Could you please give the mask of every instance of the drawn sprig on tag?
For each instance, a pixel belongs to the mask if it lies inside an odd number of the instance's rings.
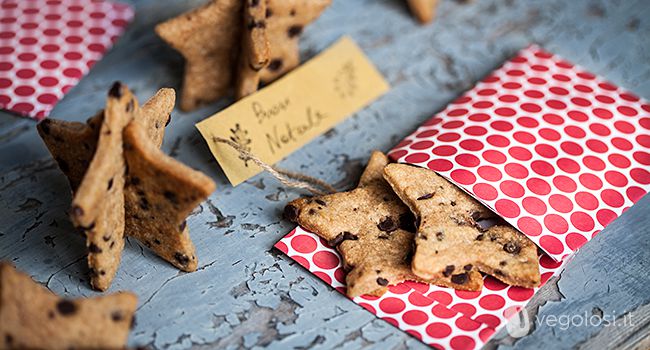
[[[234,128],[230,128],[231,135],[230,140],[240,145],[244,149],[248,152],[252,151],[250,147],[252,140],[248,136],[248,130],[242,129],[239,123],[236,123]],[[239,159],[243,160],[246,167],[248,167],[248,161],[249,159],[244,156],[240,154]]]
[[[349,97],[353,97],[357,89],[357,78],[354,65],[352,61],[346,61],[336,73],[333,79],[334,84],[334,88],[340,97],[344,99]]]

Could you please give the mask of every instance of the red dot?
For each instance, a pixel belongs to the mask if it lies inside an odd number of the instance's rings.
[[[315,240],[311,237],[306,235],[301,235],[294,237],[291,241],[291,245],[294,250],[300,253],[306,254],[311,253],[316,250],[317,244]]]
[[[529,160],[532,158],[532,153],[526,149],[522,147],[516,146],[509,148],[508,152],[511,156],[518,160],[520,160],[524,161]]]
[[[333,283],[331,278],[328,274],[321,271],[315,271],[314,274],[326,283],[329,284]]]
[[[497,181],[501,179],[502,175],[500,171],[496,168],[491,166],[480,166],[477,171],[480,177],[488,181]]]
[[[646,148],[650,148],[650,135],[640,135],[636,137],[636,139],[637,143]]]
[[[535,151],[541,156],[547,158],[553,158],[557,156],[558,154],[557,150],[552,146],[547,144],[539,144],[535,146]]]
[[[403,321],[407,324],[415,326],[423,324],[427,322],[429,318],[428,318],[427,314],[419,310],[412,310],[405,312],[402,316]]]
[[[546,205],[543,201],[536,197],[527,197],[522,200],[522,205],[527,212],[533,215],[543,215],[547,209]]]
[[[426,332],[430,337],[439,339],[444,338],[450,335],[452,330],[451,329],[447,324],[439,322],[435,322],[430,324],[426,327]]]
[[[549,256],[545,254],[541,254],[540,263],[540,265],[546,269],[549,269],[553,270],[561,266],[562,265],[562,261],[556,261],[554,260]]]
[[[410,292],[411,290],[411,288],[407,285],[403,283],[400,283],[400,284],[389,286],[388,289],[391,293],[396,294],[405,294]]]
[[[608,189],[601,191],[601,199],[608,205],[614,207],[622,207],[625,202],[625,200],[622,195],[618,192],[614,190]]]
[[[59,67],[59,63],[55,61],[51,60],[45,60],[40,63],[40,66],[45,69],[54,69]]]
[[[587,167],[592,170],[599,171],[604,169],[605,168],[605,164],[601,159],[594,156],[587,156],[583,158],[583,164]]]
[[[606,226],[615,219],[617,218],[617,214],[612,211],[608,209],[602,209],[597,212],[596,216],[599,223],[604,227]]]
[[[74,68],[68,68],[64,70],[63,73],[66,77],[73,78],[79,78],[82,76],[82,72],[78,69]]]
[[[505,147],[509,145],[510,141],[506,137],[499,135],[492,135],[487,137],[487,142],[492,145],[498,147]]]
[[[525,192],[524,188],[518,183],[514,181],[508,180],[501,182],[500,187],[501,191],[508,196],[512,198],[519,198],[523,196]]]
[[[11,99],[10,97],[6,95],[0,94],[0,107],[4,107],[8,106],[11,101]]]
[[[410,163],[422,163],[427,161],[430,157],[427,153],[414,153],[409,155],[405,157],[405,162]]]
[[[558,110],[561,110],[566,108],[567,107],[565,103],[561,101],[552,99],[547,101],[546,100],[546,105],[551,108]]]
[[[477,94],[481,96],[488,96],[496,94],[497,91],[494,89],[482,89],[478,91],[477,90]]]
[[[523,232],[527,235],[532,236],[536,236],[540,235],[542,231],[542,227],[538,221],[533,218],[529,217],[521,217],[517,222],[517,227]]]
[[[570,219],[573,226],[579,230],[585,232],[589,232],[594,229],[595,224],[591,216],[583,212],[578,211],[571,214]]]
[[[474,321],[467,317],[460,317],[455,320],[455,325],[462,330],[468,331],[472,331],[477,329],[481,327],[480,323]]]
[[[565,241],[568,247],[573,251],[577,250],[579,248],[587,242],[587,240],[582,234],[576,233],[570,233],[566,236]]]
[[[521,88],[521,84],[514,82],[508,82],[501,85],[506,89],[513,89],[511,90],[519,89]]]
[[[473,319],[481,323],[486,324],[490,327],[495,328],[497,328],[501,322],[498,317],[495,316],[490,314],[485,314],[477,316]]]
[[[18,86],[14,91],[15,94],[19,96],[30,96],[35,93],[35,89],[29,86]]]
[[[538,77],[533,77],[528,79],[528,82],[535,85],[544,85],[547,83],[546,80]]]
[[[427,167],[432,170],[437,171],[447,171],[453,168],[453,164],[449,161],[444,159],[436,159],[427,163]]]
[[[437,130],[426,130],[421,132],[416,135],[416,138],[427,138],[433,136],[434,136],[440,132]]]
[[[602,108],[594,108],[592,111],[595,116],[602,119],[611,119],[613,116],[612,112],[609,111],[609,110]]]
[[[46,93],[38,96],[37,99],[39,102],[48,105],[55,105],[58,100],[57,96],[53,94]]]
[[[495,204],[495,208],[498,213],[507,218],[512,218],[517,217],[520,213],[520,209],[518,205],[512,201],[505,199],[498,199]]]
[[[582,138],[586,136],[586,135],[585,131],[581,128],[577,126],[573,126],[571,125],[566,127],[565,126],[564,130],[567,134],[568,135],[574,138]]]
[[[540,237],[540,246],[545,250],[551,254],[557,255],[562,253],[564,251],[564,247],[561,241],[555,237],[548,235]]]
[[[599,153],[603,153],[607,152],[609,148],[608,147],[604,142],[598,140],[592,139],[586,142],[587,147],[593,151]]]
[[[539,126],[539,122],[536,120],[530,117],[521,117],[517,119],[518,124],[519,124],[524,127],[530,128],[534,128],[538,126]]]
[[[633,157],[636,161],[642,164],[646,165],[650,165],[650,154],[646,152],[640,151],[636,151],[638,152],[634,152]]]
[[[521,179],[526,178],[528,175],[528,170],[523,166],[519,164],[515,163],[508,163],[510,164],[506,164],[504,169],[507,174],[514,178]]]
[[[513,103],[518,101],[520,99],[516,96],[512,95],[506,95],[508,94],[499,96],[499,101],[507,103]]]
[[[376,314],[376,311],[374,307],[366,303],[360,302],[358,305],[362,307],[370,312],[374,314]],[[392,319],[385,317],[381,318],[383,319],[390,323],[394,325],[398,325],[396,321],[391,322]]]
[[[479,291],[471,291],[455,290],[454,292],[459,298],[467,300],[476,298],[482,293]]]
[[[614,137],[613,139],[612,137],[612,144],[617,148],[624,151],[628,151],[632,149],[633,148],[633,144],[629,141],[623,138],[618,137]]]
[[[549,193],[551,189],[550,188],[549,184],[544,180],[537,178],[530,178],[526,183],[528,189],[534,193],[541,195],[545,195]]]
[[[554,194],[550,196],[549,201],[550,206],[556,210],[557,211],[563,213],[569,213],[573,209],[573,205],[572,201],[565,196],[563,195],[558,194]]]
[[[88,49],[91,51],[99,53],[103,53],[106,49],[106,48],[104,45],[96,43],[95,43],[88,45]]]
[[[493,112],[503,117],[511,117],[516,114],[515,110],[509,107],[500,107],[496,109]]]
[[[578,192],[575,196],[576,201],[578,205],[584,209],[589,210],[593,210],[597,208],[599,204],[598,199],[592,194],[588,192]]]
[[[490,328],[483,328],[479,333],[479,338],[485,343],[487,343],[492,336],[494,335],[495,331],[494,329]]]
[[[423,126],[431,126],[436,125],[442,122],[442,119],[438,117],[434,117],[428,120],[424,123],[423,122]]]
[[[556,80],[564,82],[570,81],[571,79],[567,76],[563,74],[553,74],[552,77]]]
[[[409,294],[408,299],[410,303],[416,306],[427,306],[432,305],[434,301],[433,300],[415,292]]]
[[[479,184],[474,185],[473,189],[472,189],[475,195],[484,200],[490,201],[496,199],[498,194],[495,188],[492,186],[488,184],[483,183],[479,183]]]
[[[397,161],[408,153],[408,151],[404,150],[397,150],[389,153],[389,158],[395,161]]]
[[[480,164],[480,160],[475,156],[470,154],[460,154],[455,157],[455,161],[460,165],[466,167],[475,167],[479,165]]]
[[[587,72],[579,72],[577,75],[581,78],[587,80],[591,80],[595,79],[595,75],[592,74]]]
[[[630,134],[634,132],[635,130],[635,126],[630,123],[626,121],[618,121],[614,123],[615,128],[621,132],[623,133]]]
[[[488,101],[479,101],[475,103],[471,106],[477,109],[482,109],[489,108],[493,106],[493,103]]]
[[[487,295],[483,297],[479,300],[479,305],[484,308],[488,310],[497,310],[501,308],[505,305],[505,300],[501,296],[493,294],[494,295]]]
[[[558,115],[549,113],[548,114],[544,114],[543,119],[547,122],[554,125],[560,125],[564,123],[564,119]]]
[[[464,130],[465,133],[474,136],[479,136],[483,135],[487,133],[487,131],[484,127],[478,126],[472,126],[465,129]]]
[[[488,114],[482,113],[477,113],[470,115],[468,118],[469,120],[479,122],[486,121],[490,119],[490,117]]]
[[[582,107],[590,106],[591,104],[592,103],[588,100],[580,97],[575,97],[571,99],[571,102],[576,105]]]
[[[544,219],[544,225],[552,232],[558,234],[565,234],[568,230],[568,224],[566,220],[562,216],[555,214],[547,214]]]
[[[493,277],[488,275],[484,280],[484,287],[492,291],[497,291],[502,290],[508,287],[506,284]]]
[[[635,203],[639,200],[646,194],[645,190],[639,187],[635,186],[631,186],[626,190],[626,194],[629,199],[633,202]]]
[[[540,106],[534,103],[524,103],[519,107],[523,110],[527,112],[533,113],[537,113],[541,111],[542,109]]]
[[[512,130],[513,129],[513,125],[509,122],[505,121],[495,121],[490,124],[490,125],[492,128],[498,131],[503,131],[503,132]]]
[[[549,91],[557,95],[564,96],[568,94],[569,93],[566,89],[559,87],[556,86],[554,87],[549,88]]]
[[[566,141],[561,143],[561,149],[565,152],[571,155],[580,155],[584,152],[581,146],[574,142],[568,141]]]
[[[453,117],[455,117],[462,116],[468,113],[468,110],[463,108],[458,108],[460,109],[454,109],[448,112],[447,115]]]
[[[552,141],[556,141],[560,139],[561,138],[560,134],[556,131],[552,129],[548,128],[541,128],[538,133],[541,137],[547,140]]]
[[[553,179],[553,183],[555,187],[564,192],[568,192],[569,193],[575,191],[577,188],[575,181],[568,177],[563,175],[558,175]]]
[[[531,288],[526,288],[514,286],[513,286],[508,289],[508,290],[507,294],[510,299],[517,301],[524,301],[528,300],[533,296],[534,292],[535,291]]]
[[[30,103],[23,102],[25,103],[18,103],[13,106],[12,109],[13,110],[19,113],[28,113],[34,110],[34,106]]]
[[[321,251],[314,254],[313,259],[314,264],[322,269],[332,269],[337,267],[340,263],[338,256],[328,251]]]
[[[515,69],[511,69],[506,72],[507,75],[514,76],[521,76],[525,74],[525,72],[521,70]]]
[[[414,150],[420,150],[427,149],[433,146],[435,144],[431,141],[419,141],[421,142],[417,142],[410,145],[410,148]]]
[[[440,318],[451,318],[455,316],[456,316],[456,312],[453,311],[440,304],[438,304],[432,307],[432,313],[436,316]]]
[[[532,144],[536,142],[536,138],[530,133],[523,131],[518,131],[513,134],[513,137],[519,142],[525,144]]]
[[[446,133],[440,134],[437,138],[438,140],[444,142],[452,142],[457,140],[460,139],[460,134],[453,132],[448,132],[450,133]]]
[[[498,151],[494,150],[486,150],[488,151],[484,151],[482,155],[484,159],[491,163],[496,164],[501,164],[505,162],[506,160],[506,156],[502,153]]]
[[[592,132],[598,135],[603,136],[607,136],[611,134],[611,133],[610,129],[606,126],[600,123],[592,123],[589,128]]]
[[[432,149],[432,153],[439,156],[449,156],[455,154],[457,151],[455,147],[446,145],[442,145],[444,146],[438,146]]]
[[[631,163],[628,158],[623,155],[619,154],[610,154],[608,157],[608,161],[615,166],[621,168],[625,168],[630,167]],[[603,164],[603,170],[604,168],[604,161]]]
[[[476,312],[476,308],[472,305],[468,303],[457,303],[452,306],[451,305],[451,309],[464,315],[468,317],[469,317],[473,316]]]
[[[549,176],[553,175],[555,170],[553,166],[547,162],[545,161],[540,160],[536,160],[531,163],[531,167],[533,171],[539,175],[544,176]]]
[[[594,190],[599,189],[602,187],[602,182],[599,177],[595,176],[595,175],[587,173],[583,174],[582,173],[579,177],[580,183],[587,188],[590,189]]]
[[[612,171],[607,171],[605,174],[605,178],[607,182],[614,186],[619,187],[623,187],[627,185],[628,183],[628,179],[622,174],[620,172],[611,170]]]
[[[337,281],[338,281],[341,283],[345,283],[345,278],[347,274],[346,273],[342,267],[340,267],[335,270],[334,275]]]
[[[475,175],[468,171],[463,169],[456,169],[458,170],[453,170],[450,175],[453,180],[458,183],[464,185],[468,185],[473,184],[476,180],[476,179]]]
[[[405,303],[400,299],[393,297],[385,297],[380,301],[379,306],[382,311],[386,313],[393,314],[402,312],[406,307]]]
[[[461,121],[451,121],[443,124],[442,125],[443,128],[448,129],[455,129],[463,126],[465,122]]]
[[[619,96],[623,99],[631,102],[635,102],[639,101],[639,97],[630,93],[621,93]]]
[[[450,345],[453,350],[470,350],[475,348],[476,344],[474,340],[470,337],[462,335],[458,335],[453,337],[450,342]]]
[[[300,265],[308,269],[310,268],[310,264],[308,260],[301,256],[296,255],[291,257],[293,259]]]
[[[453,300],[451,295],[448,292],[444,291],[435,291],[427,295],[427,297],[438,302],[443,304],[446,305],[450,304]]]
[[[484,146],[482,142],[477,140],[473,140],[469,139],[471,140],[466,140],[462,141],[459,143],[460,147],[466,150],[471,151],[478,151],[484,148]]]
[[[575,111],[570,111],[568,112],[568,116],[572,119],[576,121],[583,122],[588,120],[588,116],[584,113],[579,111],[577,111],[573,110]]]
[[[626,116],[636,116],[638,113],[639,112],[635,109],[631,107],[625,106],[620,106],[616,108],[620,113]]]

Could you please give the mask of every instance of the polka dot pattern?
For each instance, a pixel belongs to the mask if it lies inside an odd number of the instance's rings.
[[[650,103],[535,46],[531,46],[509,61],[403,140],[388,154],[394,160],[430,168],[461,187],[520,230],[556,260],[580,247],[637,201],[650,190]]]
[[[122,33],[134,14],[132,8],[125,4],[99,0],[88,1],[84,0],[7,0],[2,2],[0,12],[0,21],[3,25],[0,30],[0,108],[39,120],[47,116],[56,104],[89,70]]]

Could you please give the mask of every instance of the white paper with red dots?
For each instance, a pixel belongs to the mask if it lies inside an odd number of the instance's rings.
[[[650,190],[650,103],[535,46],[524,50],[424,124],[388,153],[394,160],[430,168],[458,185],[522,231],[546,252],[539,258],[543,284],[560,269],[563,261]],[[355,302],[397,327],[432,346],[449,349],[478,349],[532,298],[537,289],[508,286],[487,275],[481,292],[467,292],[409,281],[393,287],[380,298],[363,296],[354,298]],[[338,253],[315,235],[298,227],[278,242],[276,247],[340,292],[345,294],[345,275]]]
[[[40,120],[47,116],[59,100],[78,82],[112,45],[134,15],[133,9],[125,4],[101,0],[2,0],[0,4],[0,108]]]

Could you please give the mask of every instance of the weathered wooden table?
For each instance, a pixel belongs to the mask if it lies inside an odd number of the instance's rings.
[[[332,5],[316,23],[307,28],[301,44],[303,57],[308,59],[346,33],[355,39],[392,85],[390,93],[287,158],[280,166],[314,175],[342,187],[353,186],[371,149],[388,149],[445,104],[522,47],[533,41],[647,98],[650,94],[650,3],[645,0],[616,1],[596,0],[509,1],[505,0],[441,1],[435,24],[418,27],[401,0],[339,0]],[[338,347],[421,348],[425,346],[341,296],[271,246],[292,227],[279,216],[286,201],[300,194],[286,189],[265,173],[232,189],[193,125],[198,121],[232,103],[225,100],[190,113],[175,112],[162,149],[178,159],[209,174],[218,184],[218,189],[187,221],[200,258],[198,272],[181,273],[133,240],[127,240],[123,261],[110,291],[132,290],[139,295],[138,321],[129,343],[157,348],[334,348]],[[648,195],[577,253],[560,278],[545,285],[527,311],[532,315],[594,315],[631,319],[623,324],[560,328],[538,323],[530,335],[514,340],[502,332],[487,347],[544,348],[650,347],[650,215],[650,199]],[[95,295],[88,287],[84,240],[74,232],[66,214],[71,199],[68,184],[37,135],[34,122],[1,113],[0,124],[0,259],[9,260],[52,290],[70,296]],[[83,121],[103,106],[106,90],[115,79],[127,83],[143,101],[161,87],[180,87],[183,60],[152,33],[152,26],[203,1],[181,1],[131,0],[137,10],[136,19],[123,38],[64,99],[52,112],[54,118]]]

